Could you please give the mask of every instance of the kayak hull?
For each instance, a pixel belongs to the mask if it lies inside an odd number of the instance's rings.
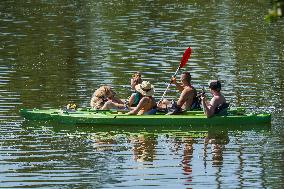
[[[228,115],[222,116],[215,116],[211,118],[207,118],[201,111],[190,112],[186,112],[180,115],[165,115],[161,114],[153,115],[127,115],[120,112],[104,111],[85,110],[71,111],[67,111],[55,109],[44,110],[32,109],[34,110],[21,109],[20,112],[22,116],[29,120],[55,121],[60,123],[73,124],[104,125],[132,126],[187,126],[200,125],[198,126],[207,125],[229,125],[266,124],[271,123],[271,114],[247,114],[235,112]]]

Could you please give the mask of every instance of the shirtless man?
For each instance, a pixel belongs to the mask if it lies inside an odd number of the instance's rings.
[[[180,112],[182,110],[190,110],[193,102],[196,96],[197,96],[197,92],[195,88],[191,85],[191,76],[189,72],[183,72],[180,77],[181,84],[177,82],[175,77],[172,77],[171,82],[171,83],[175,84],[176,87],[179,92],[181,93],[176,105],[174,112],[169,113],[172,114]],[[168,105],[169,103],[169,101],[165,100],[162,101],[164,102],[159,103],[158,107],[164,108],[164,105]]]
[[[214,97],[210,100],[209,104],[206,100],[205,96],[203,95],[201,96],[201,100],[203,108],[205,114],[208,118],[211,117],[215,114],[219,113],[221,110],[226,109],[229,105],[226,101],[225,97],[221,94],[220,89],[221,91],[221,85],[220,81],[216,80],[214,80],[209,83],[209,86],[210,92],[213,96]]]

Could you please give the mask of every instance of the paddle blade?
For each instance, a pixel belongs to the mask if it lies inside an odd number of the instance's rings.
[[[190,57],[192,51],[190,47],[186,49],[184,53],[182,59],[181,57],[181,61],[179,67],[180,68],[184,67]]]

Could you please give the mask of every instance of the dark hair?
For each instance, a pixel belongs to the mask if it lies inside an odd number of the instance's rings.
[[[141,78],[141,73],[137,71],[138,72],[134,72],[132,75],[132,78],[137,78],[137,77]]]
[[[133,73],[132,77],[134,85],[137,85],[142,83],[141,73],[140,72],[137,72]]]
[[[212,81],[209,83],[209,88],[216,91],[220,92],[221,88],[221,84],[220,81],[216,80]]]
[[[191,81],[191,74],[188,72],[184,72],[181,74],[183,74],[187,77],[185,78],[188,83],[192,82]]]

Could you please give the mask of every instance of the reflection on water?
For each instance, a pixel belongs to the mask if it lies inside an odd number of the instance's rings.
[[[185,128],[167,130],[148,128],[143,129],[121,128],[110,130],[106,128],[87,128],[57,125],[51,126],[46,123],[31,122],[23,124],[23,130],[13,131],[14,135],[1,138],[1,162],[3,166],[1,170],[1,179],[3,186],[12,186],[55,187],[63,184],[71,188],[79,184],[82,187],[140,187],[144,186],[177,187],[211,186],[216,185],[225,187],[233,184],[241,187],[246,185],[260,187],[261,185],[250,183],[244,183],[235,177],[252,178],[257,182],[262,182],[262,178],[256,175],[264,173],[274,173],[264,164],[269,163],[265,159],[270,153],[262,153],[267,148],[271,148],[270,144],[262,146],[270,132],[261,129],[235,132],[236,131],[189,131]],[[250,175],[244,170],[252,170]],[[251,147],[256,144],[260,145],[252,149]]]
[[[204,140],[204,156],[205,160],[207,156],[207,152],[208,144],[211,144],[212,162],[213,165],[222,165],[223,161],[223,151],[225,147],[225,145],[229,143],[229,140],[228,133],[222,132],[213,133],[215,132],[210,131]]]
[[[146,161],[151,162],[155,159],[156,154],[155,150],[157,143],[157,137],[154,135],[146,135],[140,134],[140,136],[135,136],[137,137],[132,138],[133,148],[132,147],[133,153],[133,158],[135,161],[142,162]]]
[[[59,188],[100,188],[113,187],[138,188],[147,187],[172,188],[193,188],[197,187],[220,188],[240,188],[244,187],[259,188],[277,188],[283,180],[283,111],[283,90],[284,34],[283,19],[269,24],[262,21],[270,5],[265,1],[196,1],[119,1],[25,1],[8,0],[0,2],[0,164],[0,188],[26,187]],[[54,108],[61,107],[69,103],[75,103],[81,106],[88,106],[91,95],[99,85],[107,84],[112,86],[123,99],[130,95],[129,80],[132,73],[136,71],[142,72],[144,78],[155,85],[155,96],[159,99],[165,89],[167,83],[177,67],[183,52],[189,45],[193,51],[191,57],[184,70],[189,70],[193,77],[193,85],[199,89],[207,84],[208,80],[217,78],[222,81],[224,93],[231,105],[244,106],[255,112],[268,111],[273,114],[271,131],[266,128],[251,127],[238,129],[232,128],[218,132],[221,128],[216,128],[211,131],[192,128],[155,128],[77,127],[67,127],[50,123],[37,123],[25,121],[18,114],[19,108]],[[167,93],[169,98],[175,98],[176,94],[173,89]]]

